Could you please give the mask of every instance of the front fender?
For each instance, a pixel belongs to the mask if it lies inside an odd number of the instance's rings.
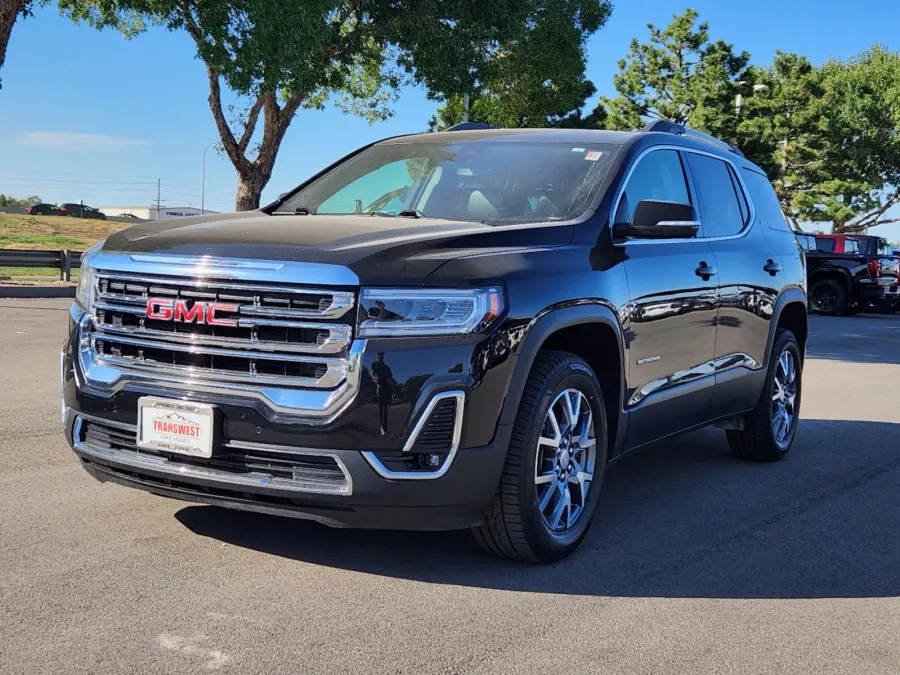
[[[618,364],[620,389],[616,409],[621,411],[625,381],[624,364],[624,344],[623,333],[617,313],[611,305],[604,300],[580,299],[548,308],[540,313],[525,328],[524,335],[520,335],[514,350],[516,357],[516,365],[508,387],[508,392],[502,408],[500,419],[500,425],[513,424],[518,411],[524,387],[540,348],[553,333],[573,326],[597,323],[607,326],[615,333],[618,349],[617,360]]]

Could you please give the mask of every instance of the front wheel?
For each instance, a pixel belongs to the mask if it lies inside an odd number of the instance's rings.
[[[793,444],[799,420],[802,382],[802,362],[800,348],[793,333],[785,329],[779,329],[773,346],[764,387],[756,408],[745,417],[743,430],[726,430],[726,436],[730,447],[735,454],[743,458],[761,461],[777,461],[785,456]]]
[[[550,563],[564,558],[576,548],[587,532],[595,513],[607,457],[606,418],[602,392],[593,371],[583,359],[568,352],[540,351],[527,381],[514,426],[499,487],[483,523],[472,531],[476,541],[488,552],[502,557],[536,563]]]

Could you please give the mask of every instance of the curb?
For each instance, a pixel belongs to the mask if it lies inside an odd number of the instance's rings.
[[[75,286],[6,286],[0,285],[0,298],[75,298]]]

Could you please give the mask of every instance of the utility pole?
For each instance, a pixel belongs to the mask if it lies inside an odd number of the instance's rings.
[[[205,162],[206,152],[207,148],[205,146],[203,149],[202,176],[201,179],[201,215],[204,215],[205,197]]]
[[[161,197],[161,177],[158,181],[157,204],[156,220],[160,219]]]
[[[466,93],[464,103],[465,109],[464,107],[463,121],[464,123],[469,121],[470,96]]]

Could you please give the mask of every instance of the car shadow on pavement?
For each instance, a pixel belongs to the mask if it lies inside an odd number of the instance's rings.
[[[744,598],[890,597],[900,595],[900,424],[803,419],[792,454],[779,464],[758,464],[731,457],[721,432],[710,428],[631,454],[609,469],[596,520],[581,548],[567,560],[548,566],[533,566],[497,560],[481,553],[465,532],[435,533],[335,530],[311,522],[204,506],[186,506],[176,514],[179,521],[195,533],[224,542],[307,563],[425,582],[521,591],[594,596]]]

